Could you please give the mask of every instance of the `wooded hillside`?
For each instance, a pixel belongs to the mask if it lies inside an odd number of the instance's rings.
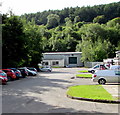
[[[52,10],[41,12],[34,13],[22,15],[22,17],[26,18],[28,21],[32,21],[30,20],[34,19],[36,24],[38,25],[42,25],[42,24],[46,25],[48,20],[48,15],[53,14],[54,14],[58,15],[59,19],[59,23],[58,25],[64,24],[65,22],[65,18],[69,18],[72,22],[76,21],[79,22],[77,21],[93,22],[94,18],[98,17],[96,16],[101,16],[101,14],[104,18],[101,19],[100,23],[106,23],[107,21],[112,19],[116,17],[120,17],[120,2],[116,2],[118,3],[113,3],[102,5],[96,5],[92,7],[88,6],[89,7],[85,7],[65,8],[62,10]]]
[[[40,12],[33,14],[26,14],[19,17],[14,15],[7,16],[6,14],[2,15],[3,24],[1,24],[2,28],[2,48],[3,52],[2,56],[3,58],[3,67],[7,67],[30,66],[36,66],[41,60],[43,52],[67,52],[82,51],[82,61],[102,61],[106,58],[113,58],[115,55],[115,51],[120,50],[120,2],[116,3],[113,3],[105,5],[101,5],[90,7],[86,7],[78,8],[80,7],[72,8],[66,8],[62,10],[58,10],[52,11],[54,10],[45,11],[40,13]]]

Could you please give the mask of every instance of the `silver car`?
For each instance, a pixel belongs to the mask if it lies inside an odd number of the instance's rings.
[[[98,82],[99,84],[112,83],[120,83],[120,66],[118,66],[114,69],[104,70],[96,70],[94,74],[92,75],[92,79],[94,82]]]
[[[42,72],[51,72],[52,70],[52,68],[48,66],[44,67],[41,67],[40,70]]]

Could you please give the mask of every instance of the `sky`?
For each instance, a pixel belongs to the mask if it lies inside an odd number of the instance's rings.
[[[11,9],[12,11],[15,15],[21,15],[25,13],[32,13],[41,12],[47,10],[59,10],[63,9],[67,7],[74,7],[79,6],[77,7],[88,6],[92,6],[96,5],[105,4],[116,2],[119,2],[120,0],[0,0],[0,3],[2,3],[2,6],[0,6],[0,12],[5,13],[9,12]]]

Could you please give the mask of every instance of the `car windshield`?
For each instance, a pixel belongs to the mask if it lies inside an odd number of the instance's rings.
[[[6,73],[2,72],[4,73],[0,73],[1,76],[6,76]]]
[[[30,72],[31,72],[31,70],[27,69],[26,70]]]
[[[94,67],[94,69],[99,68],[99,65],[98,65]]]
[[[4,72],[8,72],[8,70],[3,70]]]
[[[14,71],[12,70],[10,71],[14,73]]]

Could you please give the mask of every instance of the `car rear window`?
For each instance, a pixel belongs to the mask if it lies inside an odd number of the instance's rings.
[[[9,71],[14,73],[14,71],[13,70]]]
[[[8,72],[8,70],[3,70],[4,72]]]
[[[99,65],[98,65],[94,67],[94,69],[99,68]]]

